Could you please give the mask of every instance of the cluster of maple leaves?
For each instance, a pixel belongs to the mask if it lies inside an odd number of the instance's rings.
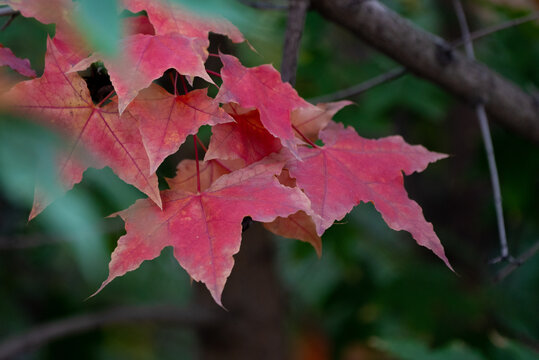
[[[56,36],[48,40],[44,74],[37,78],[27,60],[17,59],[8,48],[0,48],[0,65],[6,65],[32,79],[20,82],[2,95],[2,103],[14,111],[25,114],[65,135],[69,140],[69,147],[57,164],[57,175],[66,192],[81,180],[87,167],[109,167],[125,182],[133,185],[148,196],[118,214],[125,222],[126,234],[120,238],[109,265],[109,275],[99,290],[115,278],[137,268],[143,261],[156,258],[165,246],[173,246],[175,258],[194,280],[204,282],[217,303],[221,304],[221,294],[234,263],[233,257],[240,249],[243,218],[249,216],[277,234],[310,242],[320,254],[322,233],[361,202],[372,202],[390,228],[410,232],[417,243],[430,249],[449,266],[443,248],[430,223],[425,220],[418,204],[409,199],[403,185],[403,175],[421,171],[445,155],[427,151],[424,147],[407,145],[399,135],[376,140],[363,139],[355,131],[332,121],[333,115],[350,102],[341,102],[313,105],[303,100],[290,85],[281,81],[279,73],[269,64],[246,69],[234,55],[208,54],[209,32],[226,35],[235,43],[244,42],[242,34],[226,20],[200,18],[174,5],[156,0],[122,0],[123,9],[137,15],[123,18],[125,33],[118,56],[112,58],[92,51],[74,25],[75,4],[70,0],[0,0],[25,16],[56,25]],[[190,134],[195,136],[202,125],[212,125],[212,136],[203,159],[185,160],[179,163],[176,177],[168,180],[169,190],[159,191],[156,170],[166,157],[176,152]],[[85,80],[78,73],[99,60],[107,69],[114,91],[97,104],[93,102]],[[188,91],[187,83],[198,77],[215,87],[211,74],[222,79],[216,98],[208,97],[206,88]],[[55,199],[41,189],[38,181],[30,220]],[[168,69],[175,69],[174,94],[154,82]],[[223,65],[219,74],[206,70],[205,63],[210,55],[220,59]],[[185,91],[180,95],[176,89],[179,80]]]

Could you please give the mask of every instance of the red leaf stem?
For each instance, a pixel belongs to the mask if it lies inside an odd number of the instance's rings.
[[[204,151],[205,152],[207,152],[207,148],[201,140],[197,137],[196,138],[196,139]]]
[[[217,76],[217,77],[221,78],[221,74],[218,73],[214,71],[206,69],[207,73],[211,75]]]
[[[188,92],[187,83],[186,84],[185,76],[181,76],[181,78],[180,76],[182,84],[185,94],[189,93]]]
[[[201,191],[200,177],[199,160],[198,152],[197,139],[198,139],[197,135],[193,135],[193,139],[195,151],[195,156],[196,162],[195,160],[196,165],[197,185],[197,190],[199,194]]]
[[[115,93],[115,90],[112,90],[107,96],[98,103],[96,107],[101,107],[104,103],[106,101]]]
[[[314,148],[318,148],[318,146],[307,137],[293,124],[292,123],[292,127],[303,139],[305,141]]]

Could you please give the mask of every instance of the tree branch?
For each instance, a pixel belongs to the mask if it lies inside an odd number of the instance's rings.
[[[1,8],[0,9],[0,16],[11,16],[17,14],[19,14],[19,11],[14,10],[9,7],[3,7]]]
[[[533,245],[525,252],[519,257],[515,259],[510,263],[500,270],[495,277],[494,280],[495,283],[498,283],[502,281],[509,275],[514,271],[521,266],[532,257],[539,252],[539,241],[538,241]]]
[[[450,92],[475,104],[484,103],[486,110],[502,125],[525,137],[539,141],[539,100],[526,93],[514,84],[483,65],[453,50],[452,46],[442,39],[416,27],[377,1],[371,0],[311,0],[312,6],[328,19],[341,25],[353,32],[372,46],[399,62],[415,74],[439,85]]]
[[[5,250],[16,250],[23,249],[32,248],[44,245],[48,245],[58,243],[58,239],[54,239],[50,237],[36,234],[37,235],[10,237],[6,237],[0,236],[0,251]]]
[[[287,5],[276,4],[269,2],[259,1],[239,0],[240,2],[246,6],[248,6],[256,9],[267,10],[284,10],[289,9]]]
[[[329,102],[351,97],[359,95],[377,86],[397,79],[403,76],[408,72],[406,68],[402,67],[396,67],[396,68],[358,84],[342,90],[329,94],[309,99],[307,100],[314,104],[318,103]]]
[[[408,73],[408,70],[404,67],[397,67],[361,83],[333,93],[309,99],[310,102],[314,103],[334,101],[359,95],[375,87],[397,79]],[[518,18],[514,19],[476,31],[470,34],[470,39],[473,41],[481,39],[494,33],[527,23],[539,19],[539,12],[537,12]],[[452,42],[452,47],[459,47],[465,44],[462,38]]]
[[[77,316],[40,325],[23,334],[14,336],[0,343],[0,360],[11,359],[17,355],[44,345],[59,338],[89,331],[105,326],[116,324],[138,322],[153,322],[168,323],[197,328],[208,326],[217,319],[216,315],[198,308],[186,309],[170,306],[138,306],[136,307],[125,307]]]
[[[299,54],[299,49],[307,11],[309,7],[310,0],[290,0],[285,38],[283,49],[283,55],[281,67],[281,76],[283,80],[288,82],[293,85],[295,84],[297,65]]]
[[[506,233],[503,214],[502,199],[499,178],[491,135],[484,104],[480,103],[475,106],[476,115],[479,121],[480,128],[486,152],[493,191],[501,251],[501,255],[493,261],[496,262],[503,260],[512,259],[509,254],[507,242]],[[460,0],[453,0],[453,4],[461,31],[466,53],[468,58],[474,60],[475,54],[464,10]]]
[[[504,30],[521,25],[528,22],[534,21],[539,19],[539,12],[533,12],[531,14],[511,20],[479,30],[475,31],[470,34],[470,39],[473,41],[480,39],[493,34],[500,31]],[[460,38],[462,39],[457,40],[452,43],[454,47],[459,47],[464,45],[464,39]]]

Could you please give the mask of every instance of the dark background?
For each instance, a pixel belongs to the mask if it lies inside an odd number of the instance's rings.
[[[279,328],[293,359],[495,359],[539,359],[539,257],[533,257],[501,282],[494,280],[506,263],[490,265],[489,260],[499,255],[499,243],[489,175],[477,120],[471,108],[428,82],[408,75],[352,99],[358,104],[342,110],[335,119],[353,127],[364,137],[379,137],[400,134],[411,144],[421,144],[431,150],[451,155],[422,172],[405,178],[410,197],[418,202],[440,238],[457,273],[450,272],[432,253],[416,245],[408,233],[389,230],[371,204],[362,204],[323,235],[323,256],[319,260],[309,244],[276,237],[264,251],[275,252],[278,284],[264,283],[266,274],[260,276],[259,285],[269,291],[269,296],[253,298],[254,306],[262,314],[278,298],[285,315]],[[0,341],[52,321],[121,306],[167,304],[182,307],[207,302],[208,293],[194,288],[167,248],[159,258],[114,281],[98,295],[86,300],[106,277],[108,260],[124,227],[120,220],[102,218],[126,207],[142,196],[136,189],[121,182],[109,169],[86,171],[84,181],[28,225],[34,173],[47,177],[47,154],[54,152],[54,137],[30,123],[5,115],[0,125]],[[21,355],[20,359],[198,359],[208,342],[189,326],[151,322],[110,325],[61,339]],[[340,90],[390,70],[398,64],[363,45],[358,39],[313,12],[308,14],[299,60],[296,89],[307,99]],[[510,252],[517,257],[539,241],[539,151],[537,145],[492,124],[492,132],[501,183]],[[477,59],[532,93],[539,84],[539,24],[534,22],[500,32],[475,42]],[[287,14],[279,11],[258,11],[219,1],[213,11],[228,15],[242,30],[259,54],[252,53],[245,44],[231,47],[247,66],[273,63],[278,69]],[[427,0],[389,0],[383,2],[419,26],[447,39],[457,39],[460,33],[450,2]],[[0,42],[22,58],[27,57],[38,72],[42,71],[46,35],[55,28],[18,16],[8,28],[0,32]],[[538,10],[536,1],[476,1],[465,2],[472,31]],[[267,335],[266,329],[249,328],[241,340],[246,343]],[[223,306],[233,304],[238,287],[229,284],[225,289]],[[169,174],[180,157],[172,155],[160,170],[160,175]],[[248,242],[260,236],[256,227],[247,230]],[[188,140],[182,154],[192,153]],[[254,260],[243,270],[258,267]]]

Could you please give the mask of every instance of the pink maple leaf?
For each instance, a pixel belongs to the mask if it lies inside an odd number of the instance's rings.
[[[58,169],[58,177],[62,182],[66,191],[72,188],[74,184],[81,180],[83,171],[88,167],[89,163],[81,163],[80,153],[87,149],[93,157],[93,166],[98,167],[109,166],[120,178],[148,195],[156,204],[161,205],[157,177],[150,174],[148,158],[138,128],[137,122],[130,114],[120,117],[117,110],[117,105],[114,101],[102,107],[94,105],[85,82],[77,73],[67,73],[71,66],[49,38],[43,77],[18,83],[5,96],[6,102],[13,104],[13,110],[35,117],[43,124],[47,125],[64,134],[70,139],[69,149]],[[34,204],[30,218],[36,216],[52,199]]]
[[[292,159],[286,164],[291,176],[296,179],[297,184],[311,200],[313,212],[319,217],[313,217],[319,236],[336,221],[342,219],[353,207],[361,202],[372,202],[389,226],[395,230],[405,230],[411,233],[417,243],[430,249],[450,267],[443,248],[430,223],[425,220],[421,209],[417,203],[409,199],[403,185],[402,171],[406,174],[423,171],[430,163],[446,157],[446,155],[427,151],[424,147],[407,145],[399,135],[375,140],[361,138],[352,128],[345,129],[342,124],[333,123],[320,133],[325,146],[313,148],[302,147],[299,149],[300,159]]]
[[[260,120],[269,133],[280,139],[282,144],[295,154],[297,150],[297,141],[291,123],[291,112],[297,108],[313,106],[299,96],[289,83],[283,83],[278,72],[270,65],[264,65],[252,68],[243,67],[238,59],[233,56],[221,54],[220,57],[223,63],[221,74],[223,82],[216,99],[222,103],[234,102],[245,108],[256,108],[260,114]]]
[[[153,84],[149,88],[142,91],[139,95],[129,106],[127,110],[139,121],[141,135],[150,160],[152,174],[166,157],[176,152],[188,135],[196,134],[201,125],[214,125],[234,121],[227,113],[219,107],[219,103],[207,96],[206,89],[194,90],[184,95],[175,95],[171,94],[158,85]]]
[[[239,105],[233,103],[226,104],[222,107],[234,118],[235,122],[214,126],[212,129],[212,135],[205,158],[206,160],[213,159],[243,159],[247,165],[260,160],[271,153],[277,152],[282,148],[280,140],[276,138],[267,131],[260,121],[260,116],[257,110],[242,109]]]
[[[280,216],[287,216],[300,210],[308,209],[310,205],[309,201],[301,191],[281,185],[274,176],[282,170],[283,160],[269,157],[262,161],[220,177],[208,188],[200,192],[189,191],[182,187],[176,188],[172,182],[172,189],[162,192],[163,211],[148,200],[140,200],[128,209],[119,213],[126,223],[126,235],[120,238],[109,265],[109,275],[98,291],[115,278],[139,267],[142,262],[157,257],[165,246],[174,247],[174,256],[194,280],[204,282],[216,302],[221,305],[221,296],[226,280],[230,273],[234,264],[233,255],[239,251],[241,241],[242,219],[247,215],[258,221],[269,222]]]

